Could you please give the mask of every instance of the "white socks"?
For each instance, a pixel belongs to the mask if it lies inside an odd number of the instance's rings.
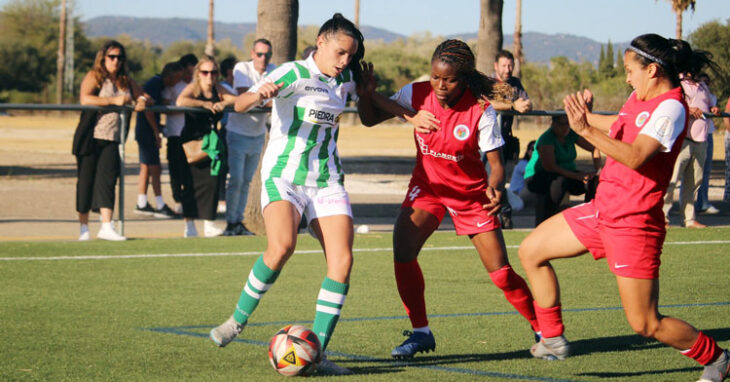
[[[155,197],[155,202],[156,210],[161,210],[163,207],[164,209],[165,203],[161,195]]]

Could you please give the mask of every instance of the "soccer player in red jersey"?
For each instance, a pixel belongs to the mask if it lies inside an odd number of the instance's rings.
[[[703,52],[693,51],[685,41],[669,39],[653,34],[645,34],[634,39],[624,53],[625,81],[635,89],[617,116],[602,116],[589,112],[585,102],[593,97],[589,91],[566,96],[564,102],[571,128],[607,156],[594,201],[566,210],[550,218],[537,227],[521,244],[519,254],[535,296],[535,310],[543,338],[529,350],[535,358],[562,359],[569,354],[569,344],[563,335],[559,289],[556,275],[549,260],[572,257],[591,252],[594,258],[606,258],[610,270],[615,274],[620,296],[628,322],[635,332],[673,347],[704,365],[703,381],[722,381],[727,376],[729,352],[720,348],[713,339],[681,320],[662,315],[658,311],[660,254],[666,233],[662,208],[662,200],[687,128],[688,107],[683,98],[679,75],[695,65],[711,63]]]
[[[500,208],[501,186],[504,180],[504,170],[499,151],[504,142],[497,125],[495,109],[483,98],[493,95],[495,82],[476,70],[474,56],[467,44],[458,40],[447,40],[439,45],[432,56],[431,81],[409,84],[401,89],[389,100],[376,94],[372,96],[373,106],[381,111],[377,121],[362,121],[367,124],[389,118],[395,115],[409,120],[416,128],[414,135],[418,150],[416,164],[401,211],[395,223],[393,241],[396,281],[398,290],[413,328],[407,339],[393,350],[392,357],[411,358],[416,352],[435,350],[435,340],[428,326],[424,294],[425,282],[417,258],[424,243],[439,226],[444,215],[448,211],[455,225],[456,234],[469,236],[494,284],[503,290],[506,298],[530,323],[534,331],[538,332],[531,295],[526,283],[510,266],[499,220],[496,215]],[[488,175],[481,159],[480,150],[485,152],[492,172]],[[366,103],[361,96],[361,107]]]

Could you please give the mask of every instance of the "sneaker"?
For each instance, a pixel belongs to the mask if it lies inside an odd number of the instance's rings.
[[[222,236],[236,236],[235,231],[235,229],[237,225],[237,223],[227,223],[226,227],[222,234]]]
[[[219,326],[215,328],[210,331],[209,338],[219,347],[224,347],[236,338],[240,334],[244,327],[245,326],[235,321],[234,316],[230,316],[229,319]]]
[[[213,226],[206,226],[204,229],[204,236],[207,238],[221,236],[224,232],[224,230],[220,228]]]
[[[152,216],[156,213],[155,212],[154,208],[147,203],[144,207],[140,208],[137,204],[135,207],[134,213],[139,215]]]
[[[98,240],[99,239],[111,241],[123,241],[127,240],[127,238],[118,234],[113,228],[101,228],[97,235]]]
[[[701,211],[699,213],[712,215],[720,213],[720,210],[714,206],[712,205],[709,206],[709,207]]]
[[[413,332],[405,330],[402,335],[409,337],[402,344],[398,346],[390,353],[393,358],[412,358],[416,353],[423,352],[435,351],[435,341],[432,331],[427,334],[419,332]]]
[[[707,228],[707,226],[695,220],[693,220],[688,222],[683,225],[687,228],[694,228],[698,229]]]
[[[565,337],[562,334],[561,336],[549,338],[543,338],[531,347],[530,352],[533,357],[548,360],[563,360],[570,354],[570,347],[569,343]]]
[[[721,356],[717,360],[712,363],[705,366],[702,376],[698,382],[721,382],[727,378],[730,374],[730,350],[725,350]]]
[[[320,361],[316,367],[316,375],[349,375],[353,374],[352,371],[344,367],[339,366],[333,362],[327,359],[326,355],[323,354]]]
[[[78,241],[89,241],[90,239],[90,233],[87,229],[86,231],[81,232],[79,236]]]
[[[236,226],[235,230],[236,236],[254,236],[255,234],[247,229],[245,225],[239,222]]]
[[[164,205],[161,209],[155,210],[155,211],[153,215],[155,218],[168,219],[172,219],[177,217],[178,215],[171,209],[166,205]]]

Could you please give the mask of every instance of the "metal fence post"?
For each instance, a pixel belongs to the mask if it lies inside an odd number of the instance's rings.
[[[119,146],[120,164],[119,187],[118,215],[119,223],[119,231],[120,235],[124,236],[124,181],[125,159],[126,126],[127,118],[127,114],[125,110],[119,110],[119,121],[120,141]]]

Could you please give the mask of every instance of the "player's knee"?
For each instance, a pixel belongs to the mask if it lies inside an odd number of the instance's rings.
[[[353,257],[351,253],[347,254],[343,254],[338,256],[329,256],[327,259],[327,264],[328,270],[333,272],[344,277],[349,277],[350,272],[352,268],[354,262]]]
[[[270,258],[272,262],[279,266],[275,269],[280,269],[294,252],[295,248],[294,242],[290,242],[279,242],[269,243],[266,252],[264,256]]]
[[[539,262],[537,258],[539,245],[534,238],[529,234],[528,237],[523,240],[518,249],[518,256],[524,268],[530,268],[536,266]]]
[[[629,318],[629,323],[631,327],[634,332],[643,337],[648,338],[654,338],[655,334],[659,327],[659,322],[656,318],[646,317],[635,317],[633,318]]]

